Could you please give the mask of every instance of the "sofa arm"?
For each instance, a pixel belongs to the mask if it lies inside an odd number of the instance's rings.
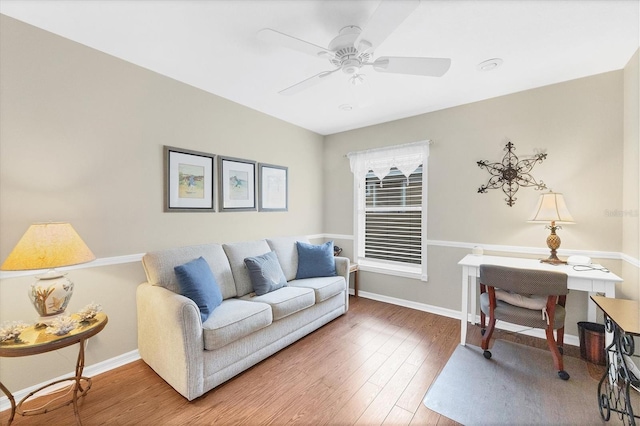
[[[349,258],[343,257],[335,257],[335,261],[336,271],[337,275],[344,277],[346,285],[345,298],[346,298],[345,305],[345,313],[348,309],[349,305],[349,276],[350,262]]]
[[[138,347],[140,355],[144,361],[158,373],[163,379],[190,401],[203,393],[203,356],[204,346],[202,322],[199,310],[195,302],[188,298],[159,286],[154,286],[148,283],[138,285],[136,296],[138,332]]]

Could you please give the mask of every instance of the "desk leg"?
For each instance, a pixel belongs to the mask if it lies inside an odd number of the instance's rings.
[[[462,284],[461,291],[462,295],[461,304],[461,339],[460,343],[464,346],[466,344],[467,326],[468,317],[469,289],[469,266],[462,266]]]
[[[596,296],[599,294],[596,292],[589,292],[588,303],[587,320],[590,322],[596,322],[597,317],[596,314],[597,310],[596,309],[597,307],[595,303],[591,298],[591,296]]]
[[[16,405],[15,400],[11,392],[0,382],[0,388],[7,397],[9,400],[11,404],[11,411],[7,426],[11,425],[14,419],[16,410]]]
[[[470,307],[471,307],[470,311],[471,317],[468,321],[475,325],[476,324],[477,304],[477,292],[478,286],[476,274],[472,274],[469,278],[470,298]]]

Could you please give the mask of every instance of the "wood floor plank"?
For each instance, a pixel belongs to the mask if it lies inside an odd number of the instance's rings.
[[[418,369],[418,370],[396,403],[397,406],[412,413],[415,413],[425,396],[426,392],[437,376],[440,367],[434,363],[425,361]]]
[[[389,414],[385,419],[382,425],[389,426],[400,426],[409,425],[414,415],[414,413],[408,411],[401,408],[397,406],[394,406]]]
[[[397,348],[394,352],[390,354],[387,360],[375,374],[371,377],[370,382],[382,387],[384,386],[405,362],[405,361],[412,352],[417,344],[414,340],[404,340]]]
[[[416,372],[418,368],[410,364],[403,364],[383,388],[355,424],[364,425],[381,424],[394,407],[397,401]]]
[[[355,423],[367,409],[378,394],[381,388],[367,381],[347,402],[328,423],[330,424],[351,425]]]
[[[356,397],[355,396],[367,382],[368,378],[379,368],[386,359],[384,355],[377,353],[373,353],[362,365],[342,382],[335,390],[323,403],[323,410],[315,412],[309,417],[310,420],[308,424],[324,424],[329,422],[335,424],[337,415],[349,401]]]
[[[353,356],[344,362],[330,374],[325,375],[322,379],[325,384],[330,387],[336,389],[344,385],[345,381],[352,380],[351,376],[356,373],[366,365],[369,360],[373,357],[377,369],[387,357],[369,349],[365,348],[361,348],[358,352],[354,353]]]

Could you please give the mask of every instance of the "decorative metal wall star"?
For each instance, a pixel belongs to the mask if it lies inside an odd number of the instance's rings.
[[[480,168],[486,168],[491,175],[488,183],[479,187],[478,193],[487,193],[487,189],[496,189],[501,188],[508,198],[504,198],[508,206],[513,206],[516,200],[515,194],[520,187],[533,187],[537,190],[544,190],[546,187],[542,180],[538,182],[530,173],[536,163],[541,162],[547,157],[547,153],[538,153],[532,158],[520,160],[513,152],[516,147],[509,141],[503,150],[508,151],[503,158],[501,163],[489,163],[484,160],[476,162]]]

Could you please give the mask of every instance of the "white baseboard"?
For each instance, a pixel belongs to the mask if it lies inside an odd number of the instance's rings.
[[[405,307],[460,320],[461,316],[461,312],[427,304],[381,295],[360,290],[357,294],[361,297]],[[496,328],[518,333],[539,338],[546,339],[545,332],[540,329],[531,329],[501,321],[496,324]],[[579,346],[579,336],[565,334],[564,338],[564,342],[569,345],[575,346]],[[479,314],[476,318],[476,323],[480,322]],[[354,294],[353,289],[350,289],[350,294]]]
[[[135,350],[92,365],[84,367],[83,376],[92,377],[122,366],[141,358],[137,349]],[[53,379],[44,383],[39,384],[12,393],[17,404],[21,400],[32,392],[49,383],[71,377],[76,373],[71,372],[70,373]],[[63,382],[55,386],[48,387],[44,392],[38,394],[38,396],[54,392],[69,385]],[[0,397],[0,412],[11,408],[10,402],[7,396]]]

